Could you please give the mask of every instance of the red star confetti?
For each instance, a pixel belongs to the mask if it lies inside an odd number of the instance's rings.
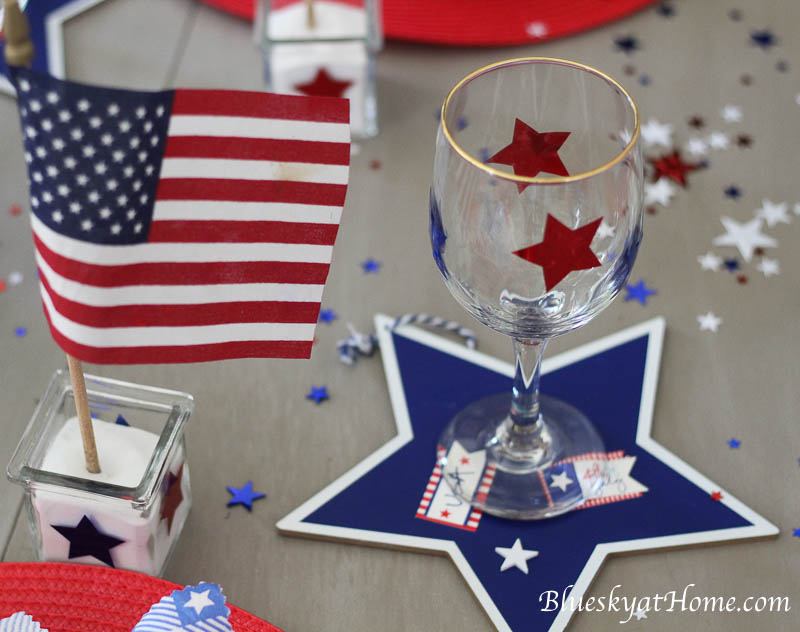
[[[699,168],[700,164],[687,163],[682,160],[679,151],[675,150],[670,154],[665,155],[655,159],[648,159],[655,169],[653,176],[653,182],[657,182],[663,177],[669,178],[676,182],[685,188],[687,185],[686,174]]]
[[[0,293],[4,292],[6,289],[6,285],[4,281],[0,280]]]
[[[296,90],[308,96],[318,96],[341,97],[346,90],[352,85],[352,81],[341,81],[334,78],[322,67],[317,72],[313,80],[303,84],[299,84],[294,86]]]
[[[512,166],[515,175],[533,177],[542,172],[563,176],[570,175],[557,153],[571,132],[556,132],[540,133],[519,119],[516,119],[514,129],[512,142],[491,157],[486,161]],[[520,193],[530,184],[518,184],[518,189]]]
[[[548,213],[543,239],[540,243],[512,252],[517,256],[543,268],[546,290],[548,292],[572,271],[591,269],[601,265],[594,252],[589,248],[603,218],[597,219],[573,231]]]
[[[9,213],[13,216],[17,216],[21,214],[21,208],[19,205],[13,204],[9,209]]]

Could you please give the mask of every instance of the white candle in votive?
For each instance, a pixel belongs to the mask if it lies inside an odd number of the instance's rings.
[[[325,42],[273,43],[270,48],[270,62],[271,91],[280,93],[303,94],[297,87],[313,83],[321,71],[334,82],[349,82],[349,86],[343,86],[330,96],[339,96],[350,99],[350,122],[353,133],[363,135],[368,133],[367,83],[368,79],[369,56],[364,42],[367,32],[367,17],[365,9],[331,2],[315,1],[314,6],[314,29],[309,28],[307,17],[307,7],[303,1],[269,12],[267,29],[270,40],[310,40],[324,38],[350,39],[354,41]]]
[[[189,511],[189,477],[182,449],[178,449],[170,464],[170,473],[177,474],[183,464],[180,486],[183,498],[175,511],[171,531],[167,527],[167,520],[161,517],[161,508],[166,498],[160,489],[148,512],[135,510],[127,501],[78,492],[65,487],[54,491],[48,488],[34,489],[32,501],[40,526],[42,559],[49,561],[69,561],[70,540],[53,527],[77,527],[85,515],[99,533],[125,541],[109,550],[115,567],[155,574],[159,572],[170,547],[171,540],[179,531]],[[141,482],[159,439],[158,435],[141,429],[92,419],[102,472],[93,475],[86,470],[77,417],[67,420],[48,447],[40,469],[58,474],[125,487],[136,487]],[[90,556],[81,556],[74,561],[102,564],[100,560]]]

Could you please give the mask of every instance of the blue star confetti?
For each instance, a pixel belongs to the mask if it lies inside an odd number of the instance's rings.
[[[252,481],[248,481],[243,487],[239,488],[228,486],[227,489],[233,496],[226,505],[229,507],[240,504],[246,507],[248,511],[252,511],[252,503],[256,500],[266,497],[266,494],[253,491],[253,485]]]
[[[649,86],[651,82],[651,78],[647,75],[641,75],[638,80],[641,86]]]
[[[15,328],[14,332],[16,336],[21,338],[26,336],[27,332],[27,328],[22,326]]]
[[[335,320],[339,317],[338,316],[333,309],[322,309],[319,316],[319,321],[327,324],[331,324]]]
[[[436,264],[443,276],[447,277],[447,271],[442,258],[443,251],[447,237],[445,233],[441,217],[439,206],[432,188],[431,187],[429,197],[429,228],[433,257]]]
[[[776,64],[776,68],[778,71],[783,73],[788,71],[789,69],[789,63],[785,60],[779,60]]]
[[[793,529],[793,536],[795,537],[799,537],[800,539],[800,528],[795,528],[797,529]]]
[[[118,425],[125,426],[130,426],[130,425],[127,421],[123,416],[123,415],[119,414],[116,419],[115,423]]]
[[[669,18],[675,15],[675,11],[674,6],[668,3],[664,2],[664,3],[659,4],[656,10],[659,15]]]
[[[742,12],[738,9],[733,9],[729,11],[728,15],[731,20],[736,21],[740,21],[742,18]]]
[[[361,266],[365,273],[369,274],[370,273],[377,273],[381,266],[380,262],[370,258],[363,262],[362,262]]]
[[[636,300],[642,305],[646,305],[648,297],[657,294],[657,290],[647,287],[644,280],[640,279],[635,285],[626,285],[626,295],[624,299],[626,301]]]
[[[317,387],[312,385],[310,392],[306,395],[306,399],[312,400],[318,405],[323,401],[329,399],[326,386]]]
[[[723,263],[725,267],[728,271],[732,273],[738,269],[739,269],[740,265],[739,261],[734,258],[732,259],[726,259]]]
[[[640,49],[638,39],[631,35],[617,37],[614,41],[617,50],[624,52],[627,54],[631,54],[635,51]]]
[[[483,147],[479,148],[479,158],[482,163],[486,163],[491,155],[489,149],[486,147]]]
[[[731,438],[727,443],[730,449],[737,449],[740,447],[741,443],[738,439],[734,438]]]
[[[457,119],[456,124],[456,128],[459,132],[460,131],[464,130],[468,125],[468,119],[464,116],[462,116]]]
[[[751,43],[765,50],[769,49],[776,44],[776,39],[772,32],[767,29],[765,29],[758,31],[753,31],[750,36]]]
[[[741,196],[741,192],[740,188],[735,185],[730,185],[724,189],[724,193],[726,197],[733,199],[737,199]]]

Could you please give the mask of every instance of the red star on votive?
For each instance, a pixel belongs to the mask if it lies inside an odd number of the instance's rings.
[[[168,471],[168,482],[160,517],[163,521],[166,517],[168,533],[170,533],[176,510],[180,505],[183,499],[181,488],[181,484],[184,465],[182,463],[176,476]]]
[[[442,510],[441,513],[441,517],[446,518],[450,516],[450,512],[447,510]]]
[[[710,494],[710,496],[713,500],[719,502],[722,498],[723,497],[721,492],[717,491],[714,492]]]
[[[312,81],[302,84],[298,84],[294,86],[296,90],[308,96],[318,96],[341,97],[345,90],[352,85],[353,81],[340,81],[330,76],[324,68],[320,68]]]
[[[602,265],[590,248],[590,244],[603,218],[599,218],[573,231],[548,213],[543,239],[540,243],[512,252],[517,256],[542,267],[547,291],[553,288],[572,271],[590,269]]]
[[[515,123],[512,142],[491,157],[486,161],[512,166],[515,175],[533,177],[542,172],[568,177],[569,173],[558,155],[558,151],[571,132],[558,132],[540,133],[519,119],[515,119]],[[520,194],[530,184],[518,184],[518,190]]]
[[[699,164],[686,163],[682,161],[679,151],[676,150],[671,153],[656,159],[648,159],[655,169],[653,177],[653,182],[657,182],[660,178],[665,177],[670,178],[685,188],[687,185],[686,174],[699,168]]]

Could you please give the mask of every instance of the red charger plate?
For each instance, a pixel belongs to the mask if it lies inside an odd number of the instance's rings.
[[[50,632],[130,632],[152,605],[174,590],[184,588],[178,584],[137,573],[97,566],[59,563],[0,563],[0,620],[18,611],[25,611]],[[230,622],[235,632],[282,632],[278,628],[228,603],[231,611]],[[213,581],[213,578],[199,578],[198,581]]]

